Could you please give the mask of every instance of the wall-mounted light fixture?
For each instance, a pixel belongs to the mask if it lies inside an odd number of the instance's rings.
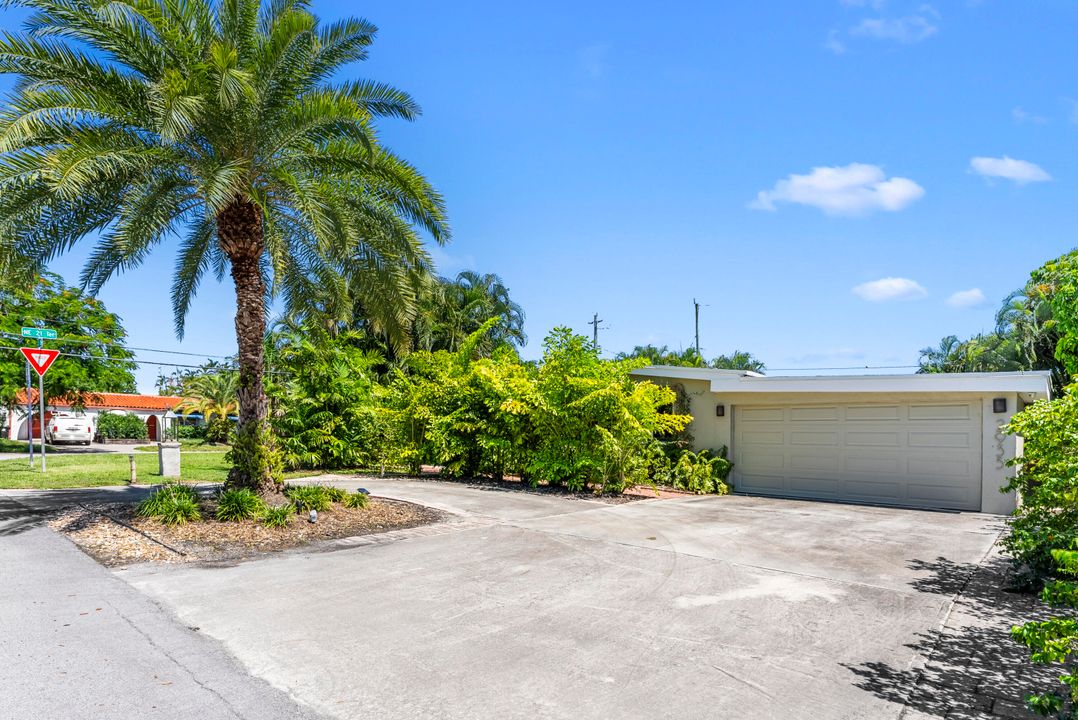
[[[722,404],[718,404],[716,407],[716,417],[725,417],[725,406]]]
[[[993,412],[998,414],[999,413],[1007,413],[1007,398],[994,398],[992,402]]]

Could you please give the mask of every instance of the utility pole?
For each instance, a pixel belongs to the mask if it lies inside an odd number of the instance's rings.
[[[599,323],[604,321],[599,319],[597,313],[593,313],[593,320],[589,322],[593,327],[593,344],[598,350],[598,337]]]
[[[695,350],[698,358],[701,357],[700,351],[699,322],[700,304],[695,298],[693,299],[695,318]]]

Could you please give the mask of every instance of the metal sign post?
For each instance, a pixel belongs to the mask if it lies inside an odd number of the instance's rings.
[[[37,339],[39,352],[35,353],[29,348],[20,348],[27,360],[27,393],[29,426],[28,430],[30,453],[30,465],[33,466],[32,403],[30,396],[29,371],[31,364],[38,374],[39,427],[41,439],[41,462],[42,472],[46,472],[44,392],[43,391],[43,377],[60,352],[55,350],[44,350],[44,339],[57,339],[57,333],[54,329],[34,327],[22,327],[22,337],[27,338]]]
[[[41,433],[41,467],[43,474],[46,470],[46,441],[45,436],[46,432],[45,423],[43,383],[43,372],[39,374],[38,388],[39,398],[39,414],[40,420],[39,425]],[[39,338],[38,345],[39,348],[43,348],[43,340]]]
[[[32,431],[33,409],[33,404],[31,378],[31,372],[29,360],[27,358],[26,365],[26,379],[27,425],[28,439],[29,467],[32,469],[34,465],[34,449]]]

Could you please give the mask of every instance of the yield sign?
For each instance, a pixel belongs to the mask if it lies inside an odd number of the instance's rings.
[[[23,354],[37,373],[42,376],[44,375],[59,355],[59,351],[54,349],[34,348],[24,347],[20,349]]]

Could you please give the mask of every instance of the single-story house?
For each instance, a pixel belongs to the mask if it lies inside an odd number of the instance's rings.
[[[689,427],[696,449],[727,447],[733,466],[731,477],[733,492],[787,497],[1008,514],[1015,508],[1016,497],[999,491],[1014,470],[1005,463],[1021,453],[1021,440],[1000,430],[1024,406],[1050,395],[1050,372],[1029,372],[830,376],[768,376],[742,371],[652,365],[632,372],[634,378],[675,388],[694,419]]]
[[[181,397],[119,393],[94,393],[87,395],[83,412],[94,421],[95,428],[97,415],[103,412],[135,414],[146,423],[149,440],[157,441],[163,437],[162,430],[176,423],[175,407],[182,401]],[[8,438],[26,440],[28,436],[27,407],[25,391],[20,391],[17,405],[8,412]],[[72,412],[72,403],[62,400],[51,400],[46,408],[46,420],[53,411]],[[40,438],[40,428],[36,418],[37,410],[37,391],[30,394],[34,405],[33,437]]]

